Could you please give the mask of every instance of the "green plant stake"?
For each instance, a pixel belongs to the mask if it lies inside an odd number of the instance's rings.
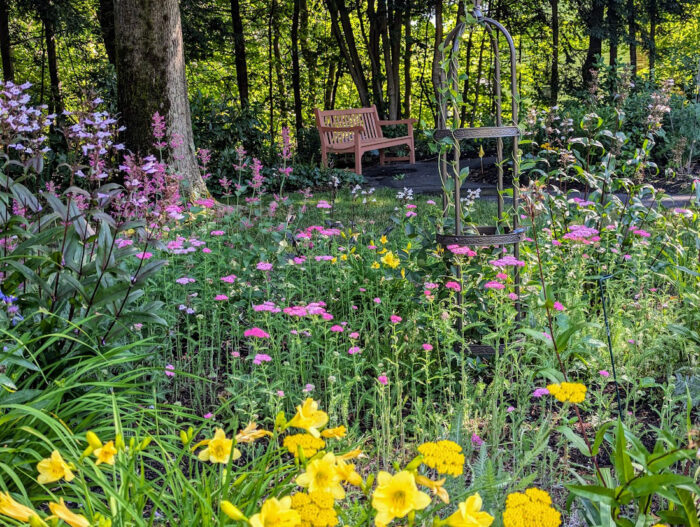
[[[605,290],[605,282],[614,275],[605,275],[598,278],[601,300],[603,308],[604,320],[609,351],[614,382],[615,384],[616,396],[618,404],[618,414],[620,421],[624,422],[621,399],[619,389],[619,385],[617,380],[616,371],[612,345],[610,328],[607,311],[607,306]]]

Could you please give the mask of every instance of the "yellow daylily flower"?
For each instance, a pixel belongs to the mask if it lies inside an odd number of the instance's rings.
[[[318,409],[318,403],[311,398],[307,398],[302,405],[297,406],[297,413],[287,424],[287,426],[304,429],[316,438],[320,437],[320,433],[318,429],[326,425],[330,417],[323,411]]]
[[[9,493],[4,492],[0,492],[0,514],[22,522],[28,522],[31,517],[37,515],[35,511],[28,507],[19,503],[12,498]]]
[[[109,465],[114,465],[115,461],[115,457],[117,453],[117,450],[114,445],[114,441],[109,441],[105,445],[94,450],[94,454],[97,458],[96,465],[100,465],[101,463],[105,463]]]
[[[416,475],[415,478],[417,484],[425,486],[429,488],[443,503],[448,504],[450,503],[449,495],[446,489],[444,488],[445,478],[438,480],[434,481],[422,475]]]
[[[223,429],[217,427],[214,437],[200,442],[195,448],[202,446],[206,446],[206,448],[199,452],[198,457],[200,461],[209,461],[213,463],[219,463],[224,464],[228,463],[233,451],[233,461],[241,457],[241,452],[237,449],[233,448],[233,439],[228,439]]]
[[[396,518],[404,518],[412,511],[425,509],[431,502],[429,495],[418,490],[413,473],[406,471],[402,471],[393,476],[388,472],[380,471],[377,477],[378,485],[372,496],[372,507],[378,512],[374,522],[377,527],[384,527]]]
[[[264,430],[258,429],[256,422],[249,422],[246,427],[235,436],[237,443],[251,443],[258,439],[263,437],[267,435],[272,436],[271,432]]]
[[[354,459],[361,456],[362,455],[362,450],[358,448],[356,448],[344,454],[335,457],[337,458],[335,459],[348,460]]]
[[[321,436],[327,438],[340,438],[345,437],[347,431],[345,425],[341,425],[334,428],[326,429],[321,432]]]
[[[306,468],[306,472],[297,477],[296,482],[301,487],[308,488],[309,492],[320,491],[328,492],[336,499],[343,499],[345,496],[345,492],[341,484],[342,478],[337,469],[335,456],[331,453],[327,453],[322,458],[311,461]]]
[[[90,522],[82,515],[74,513],[65,505],[63,497],[61,498],[59,503],[52,502],[48,504],[52,515],[62,520],[72,527],[90,527]]]
[[[68,482],[72,481],[75,477],[72,471],[72,467],[64,461],[60,453],[56,450],[54,450],[49,458],[42,459],[37,465],[37,469],[39,473],[37,480],[40,484],[50,483],[64,479]]]
[[[249,521],[250,527],[296,527],[301,525],[301,519],[298,512],[291,508],[292,500],[288,495],[278,500],[275,498],[269,498],[263,504],[260,512],[252,516]]]
[[[362,487],[362,478],[360,474],[356,472],[354,464],[350,463],[336,457],[337,464],[336,469],[342,480],[353,486]]]
[[[444,524],[450,527],[488,527],[493,523],[494,518],[486,512],[481,511],[482,501],[481,496],[477,493],[458,504],[458,509],[451,515],[447,518]]]
[[[386,244],[388,241],[387,237],[388,236],[384,235],[380,238],[380,242],[383,244]]]
[[[376,261],[372,263],[371,266],[372,269],[378,269],[380,268],[380,264]]]
[[[381,262],[387,266],[393,269],[397,268],[400,264],[399,258],[394,255],[390,250],[381,258]]]

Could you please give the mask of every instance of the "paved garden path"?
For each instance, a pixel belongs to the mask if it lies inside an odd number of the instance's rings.
[[[437,158],[419,161],[414,164],[401,163],[390,164],[383,166],[378,165],[366,168],[362,171],[368,187],[403,189],[405,187],[413,189],[415,193],[430,194],[440,194],[442,190],[440,179],[437,170]],[[496,185],[489,183],[472,181],[468,179],[462,186],[463,191],[470,189],[481,189],[481,197],[485,199],[496,199]],[[663,205],[667,207],[686,207],[693,196],[689,194],[679,194],[671,195],[663,200]],[[462,159],[460,169],[468,166],[472,174],[478,174],[481,169],[481,159]],[[485,171],[496,162],[496,157],[483,157],[483,164]],[[624,202],[627,198],[626,194],[616,194]]]

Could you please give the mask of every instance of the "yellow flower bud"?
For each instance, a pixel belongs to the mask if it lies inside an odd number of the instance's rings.
[[[230,519],[238,521],[247,521],[246,516],[234,505],[230,502],[225,500],[221,502],[221,509]]]
[[[189,439],[186,431],[185,430],[181,430],[179,433],[182,444],[186,446],[189,442]]]
[[[115,440],[115,447],[119,450],[124,451],[125,447],[124,439],[122,434],[118,434]]]
[[[91,448],[94,450],[102,447],[102,443],[98,436],[92,431],[88,431],[86,435],[86,439]]]
[[[144,438],[141,442],[138,449],[140,451],[145,450],[151,442],[152,441],[152,437],[148,436],[149,437]]]

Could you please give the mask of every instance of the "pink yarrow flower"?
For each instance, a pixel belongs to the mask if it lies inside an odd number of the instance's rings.
[[[228,283],[233,283],[237,278],[237,276],[232,274],[230,275],[224,276],[219,279],[222,281]]]
[[[423,350],[428,351],[428,352],[433,350],[433,346],[432,345],[428,343],[423,343],[422,346]]]
[[[556,301],[553,305],[553,308],[558,311],[564,311],[565,309],[565,307],[560,302]]]
[[[505,288],[505,286],[503,283],[496,281],[490,281],[484,284],[485,289],[494,289],[501,290]]]
[[[535,389],[532,396],[536,398],[540,398],[545,395],[547,395],[551,392],[546,388],[538,388],[536,389]]]
[[[272,270],[273,266],[272,264],[268,262],[262,261],[263,262],[259,262],[256,266],[257,270],[265,271],[269,271]]]
[[[215,302],[216,301],[225,301],[229,299],[229,298],[227,295],[223,294],[219,294],[214,297]]]
[[[451,289],[457,292],[461,291],[461,287],[460,284],[454,281],[450,281],[445,284],[445,288]]]
[[[265,354],[256,354],[253,361],[254,364],[259,365],[263,362],[270,362],[273,360],[272,359],[269,355]]]
[[[610,373],[606,370],[601,370],[598,372],[600,376],[606,378],[610,376]]]
[[[388,377],[385,375],[379,375],[377,378],[380,384],[385,385],[389,384],[388,383]]]
[[[270,338],[270,334],[261,329],[257,327],[254,327],[249,329],[245,330],[244,335],[245,337],[262,338]]]
[[[402,317],[401,317],[397,315],[391,315],[390,319],[393,324],[396,324],[402,321]]]
[[[174,377],[175,375],[175,371],[174,373],[175,367],[171,364],[169,364],[165,366],[165,375],[169,377]]]

